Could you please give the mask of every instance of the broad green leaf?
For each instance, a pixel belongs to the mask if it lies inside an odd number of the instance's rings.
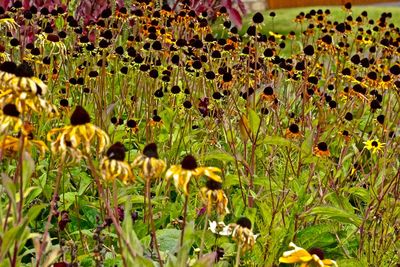
[[[338,242],[333,233],[333,229],[334,230],[332,225],[324,224],[320,225],[313,225],[301,230],[297,234],[297,240],[299,240],[299,245],[306,248],[317,247],[324,248],[336,243]]]
[[[44,208],[48,206],[47,204],[38,204],[40,205],[35,205],[31,207],[28,211],[28,215],[29,223],[32,223]]]
[[[353,213],[348,212],[342,209],[330,206],[319,206],[321,207],[316,207],[311,210],[310,213],[312,215],[319,215],[327,219],[336,221],[342,223],[347,223],[352,224],[358,227],[361,225],[362,221],[363,220]]]
[[[160,251],[167,252],[175,251],[176,248],[179,244],[180,237],[181,231],[176,229],[162,229],[156,231],[156,235]],[[149,247],[151,238],[150,234],[145,237],[141,239],[142,243],[146,244],[147,247],[148,245]]]
[[[279,136],[266,136],[263,141],[263,144],[269,145],[286,146],[290,146],[292,145],[290,141],[290,140],[287,139]]]
[[[256,136],[260,126],[261,121],[258,114],[252,109],[249,109],[248,112],[248,117],[250,129],[254,137]]]
[[[189,252],[192,246],[194,239],[194,222],[192,221],[186,224],[184,233],[183,242],[182,246],[178,252],[177,259],[177,266],[186,266],[187,260],[188,260]]]
[[[24,151],[23,154],[22,174],[22,176],[24,184],[24,188],[26,188],[28,183],[31,176],[35,170],[35,163],[34,161],[28,152]]]
[[[204,159],[205,161],[210,160],[214,160],[214,159],[223,161],[224,162],[233,162],[235,161],[234,157],[227,153],[218,151],[210,151],[212,152],[208,152]]]

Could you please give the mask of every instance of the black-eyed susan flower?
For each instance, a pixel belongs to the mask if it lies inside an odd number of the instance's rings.
[[[238,219],[236,223],[230,224],[230,228],[232,229],[232,238],[238,243],[241,248],[241,251],[244,252],[252,249],[255,243],[258,236],[259,235],[255,235],[252,231],[252,224],[250,220],[246,217],[242,217]]]
[[[113,181],[117,178],[121,178],[126,185],[129,181],[134,181],[134,177],[129,164],[124,161],[125,157],[125,148],[123,144],[119,142],[117,142],[108,149],[106,153],[106,157],[103,158],[100,163],[101,174],[106,181]]]
[[[17,109],[17,107],[13,104],[6,104],[0,113],[0,134],[2,134],[7,131],[11,129],[17,132],[21,129],[23,123],[20,117],[20,113]]]
[[[19,26],[15,21],[13,18],[5,17],[4,18],[0,18],[0,29],[7,29],[7,31],[17,31],[19,27]]]
[[[38,78],[33,76],[33,70],[27,63],[23,63],[18,66],[12,62],[5,62],[0,65],[0,103],[5,104],[15,104],[19,112],[24,113],[30,109],[36,112],[43,111],[51,115],[57,115],[57,110],[55,106],[43,98],[43,96],[47,91],[47,86]]]
[[[43,47],[45,49],[46,47],[50,47],[50,53],[51,55],[55,55],[59,54],[63,57],[65,57],[67,53],[67,49],[64,43],[61,38],[57,35],[52,33],[48,34],[44,33],[41,33],[38,37],[37,41],[39,46]]]
[[[68,151],[74,153],[78,157],[82,149],[85,153],[89,154],[91,149],[91,144],[95,138],[97,141],[97,146],[98,152],[102,152],[110,141],[109,136],[102,130],[96,126],[90,123],[90,117],[86,110],[82,106],[77,106],[70,119],[71,125],[65,126],[61,128],[57,128],[50,130],[47,136],[48,141],[52,142],[51,145],[51,149],[53,153],[64,153]],[[56,133],[58,135],[54,141],[52,138]]]
[[[208,214],[210,214],[215,206],[217,214],[222,215],[229,213],[229,209],[227,207],[228,203],[228,199],[225,193],[222,189],[222,183],[215,181],[211,179],[207,179],[206,186],[201,189],[201,194],[204,204],[206,205]]]
[[[322,157],[326,156],[324,157],[330,156],[330,152],[326,143],[325,142],[321,142],[317,144],[318,145],[314,147],[314,151],[315,155]]]
[[[24,62],[19,65],[13,70],[10,70],[9,74],[14,74],[12,75],[8,75],[8,79],[3,78],[2,81],[8,86],[16,92],[21,92],[22,91],[26,93],[30,93],[41,96],[47,93],[47,87],[42,80],[34,76],[33,70],[28,63]],[[22,94],[21,98],[27,98],[27,96],[23,95]]]
[[[384,143],[382,143],[377,139],[373,140],[369,140],[365,142],[362,142],[365,144],[365,148],[372,152],[374,154],[380,151],[382,151],[383,146],[384,148]]]
[[[285,134],[286,138],[295,139],[301,137],[302,135],[299,128],[297,124],[294,123],[290,125],[288,129],[287,129]]]
[[[336,262],[332,260],[328,259],[324,259],[323,251],[319,249],[312,249],[309,251],[297,246],[291,242],[289,245],[289,247],[295,248],[292,250],[284,252],[282,257],[279,258],[279,262],[288,264],[299,263],[301,267],[306,267],[317,266],[321,267],[338,266]]]
[[[160,159],[157,150],[157,146],[154,142],[150,144],[146,145],[144,149],[143,148],[143,153],[138,156],[133,162],[132,165],[135,167],[140,167],[141,169],[142,175],[146,177],[157,178],[161,176],[161,175],[164,171],[166,167],[166,165],[164,161]]]
[[[178,190],[182,190],[187,196],[189,194],[188,189],[188,185],[192,176],[197,177],[204,175],[217,182],[221,183],[222,181],[221,177],[214,172],[221,172],[220,168],[212,167],[198,167],[196,160],[192,155],[188,155],[182,160],[181,165],[174,165],[169,168],[166,173],[166,179],[173,177],[175,185]]]

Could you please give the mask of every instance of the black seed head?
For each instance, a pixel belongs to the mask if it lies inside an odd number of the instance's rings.
[[[385,123],[384,122],[385,116],[384,115],[380,115],[377,117],[377,121],[381,124]]]
[[[14,62],[8,61],[3,62],[0,66],[0,71],[6,72],[8,73],[15,74],[16,68],[17,70],[17,66]]]
[[[253,18],[253,22],[257,24],[261,23],[265,20],[264,19],[263,15],[259,12],[258,12],[254,14]]]
[[[315,254],[313,255],[317,255],[320,260],[323,260],[324,258],[324,251],[323,253],[322,249],[318,248],[312,248],[307,251],[312,255]]]
[[[349,121],[353,120],[353,116],[352,113],[348,112],[347,112],[345,116],[345,119]]]
[[[131,119],[132,120],[128,120],[127,123],[127,127],[131,128],[135,128],[137,126],[137,122],[136,121]]]
[[[34,75],[33,69],[32,69],[28,63],[24,62],[23,61],[15,70],[15,75],[18,77],[33,77]]]
[[[306,55],[311,56],[314,54],[314,47],[311,45],[309,45],[305,47],[304,50],[303,50]]]
[[[328,149],[327,144],[324,142],[319,142],[317,146],[320,151],[327,151]]]
[[[373,110],[381,108],[380,102],[379,101],[375,99],[376,100],[372,100],[370,104],[371,109],[373,109]]]
[[[192,107],[192,103],[188,100],[186,100],[183,104],[183,105],[186,109],[190,109]]]
[[[20,113],[17,109],[16,105],[12,104],[7,104],[3,107],[3,111],[4,115],[15,117],[17,117],[21,114]]]
[[[118,142],[109,147],[111,148],[107,149],[107,157],[110,159],[118,160],[119,161],[123,161],[125,157],[125,148],[123,144],[119,142]]]
[[[295,134],[299,133],[299,128],[297,124],[291,124],[289,127],[290,132]]]
[[[75,126],[79,125],[83,125],[87,123],[90,123],[90,117],[86,110],[81,106],[76,106],[75,110],[71,116],[70,121],[71,125]]]
[[[400,73],[400,67],[399,65],[395,65],[390,68],[390,72],[394,75],[399,75]]]
[[[251,229],[252,225],[251,220],[246,217],[242,217],[238,219],[236,223],[237,224],[241,226],[242,227],[246,228]]]
[[[60,102],[60,106],[64,107],[68,107],[69,103],[67,99],[61,99]]]
[[[378,142],[376,141],[372,141],[371,144],[372,146],[377,147],[378,147]]]
[[[322,37],[322,41],[327,44],[331,44],[332,42],[332,37],[330,35],[326,35]]]
[[[143,150],[143,154],[147,157],[151,158],[155,158],[157,159],[159,158],[157,150],[157,145],[155,143],[151,143],[147,145],[146,145],[144,149]]]
[[[188,170],[195,170],[197,167],[197,163],[195,158],[191,155],[187,155],[182,161],[181,164],[183,169]]]
[[[221,190],[222,188],[222,183],[215,181],[211,179],[208,179],[206,183],[206,187],[210,190]]]
[[[58,35],[54,34],[50,34],[47,36],[47,40],[51,42],[58,42],[60,41],[60,37]]]
[[[273,95],[274,93],[273,88],[270,86],[268,86],[264,88],[263,93],[266,95]]]

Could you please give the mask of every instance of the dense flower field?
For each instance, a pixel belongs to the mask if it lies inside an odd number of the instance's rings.
[[[1,266],[291,266],[398,266],[400,246],[400,164],[399,160],[400,90],[400,29],[389,21],[393,15],[388,12],[373,21],[366,12],[353,15],[351,3],[343,6],[343,20],[332,21],[329,8],[302,12],[294,18],[299,28],[287,35],[262,31],[264,24],[273,23],[275,13],[250,15],[251,22],[244,35],[239,35],[244,10],[241,1],[175,1],[170,6],[162,1],[34,1],[0,1],[0,262]],[[217,33],[211,26],[221,24],[225,28]]]

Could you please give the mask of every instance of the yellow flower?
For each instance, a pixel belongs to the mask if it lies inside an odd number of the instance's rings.
[[[18,132],[21,128],[23,124],[22,120],[20,118],[20,113],[17,109],[17,107],[13,104],[6,104],[3,108],[1,113],[0,114],[0,134],[4,133],[12,128],[14,131]]]
[[[374,139],[376,140],[369,140],[365,142],[362,142],[365,144],[365,148],[371,151],[371,149],[373,154],[378,152],[381,151],[384,146],[384,143],[380,143],[378,139]]]
[[[158,153],[157,151],[157,147],[155,143],[151,143],[151,144],[146,145],[144,149],[142,154],[141,154],[133,161],[132,165],[135,167],[140,167],[143,175],[146,177],[159,178],[164,171],[166,167],[165,163],[164,161],[159,159]]]
[[[37,46],[43,47],[41,48],[46,49],[46,45],[50,46],[51,48],[49,49],[52,51],[48,54],[55,55],[59,54],[63,57],[65,57],[67,53],[67,49],[65,45],[58,35],[52,33],[50,34],[41,33],[38,37],[37,41],[39,45]]]
[[[222,182],[221,177],[214,172],[221,172],[220,168],[212,167],[198,167],[196,160],[193,156],[189,155],[182,160],[181,165],[174,165],[170,167],[167,171],[166,175],[166,179],[173,177],[175,186],[178,190],[182,190],[187,196],[189,194],[188,189],[188,184],[192,176],[197,177],[204,175],[208,177],[217,182]]]
[[[102,130],[96,126],[90,123],[90,117],[86,110],[82,106],[77,106],[70,119],[71,125],[60,128],[51,129],[47,135],[47,140],[51,142],[51,149],[53,153],[63,153],[70,152],[79,159],[81,153],[81,149],[88,154],[90,153],[91,143],[97,136],[97,142],[98,152],[102,152],[110,140],[107,134]],[[54,134],[58,134],[55,140],[51,139]]]
[[[5,17],[6,18],[0,18],[0,29],[4,27],[8,31],[14,31],[18,30],[19,26],[15,21],[13,18],[9,18]]]
[[[34,95],[45,95],[47,92],[47,87],[42,80],[34,76],[34,72],[28,63],[24,62],[17,66],[14,62],[4,62],[0,69],[0,79],[4,86],[14,90],[14,92],[24,92],[31,93]]]
[[[210,214],[212,210],[215,206],[216,212],[220,215],[224,215],[229,213],[229,209],[227,207],[228,203],[228,199],[226,195],[222,189],[222,184],[211,179],[208,179],[206,185],[206,186],[201,189],[201,195],[203,199],[204,204],[206,205],[208,214]]]
[[[291,242],[289,245],[289,247],[295,248],[292,250],[284,252],[282,257],[279,258],[279,262],[284,263],[292,264],[293,263],[300,263],[302,267],[309,267],[316,266],[321,267],[338,266],[336,262],[332,260],[328,259],[324,259],[323,252],[319,249],[312,249],[311,253],[302,248],[297,246]]]
[[[252,228],[252,224],[250,220],[245,217],[243,217],[238,219],[236,223],[230,224],[230,228],[232,229],[232,238],[237,242],[238,242],[241,247],[242,252],[252,249],[258,236],[259,235],[254,235],[251,228]]]
[[[125,157],[125,148],[122,143],[118,142],[114,144],[107,150],[106,157],[102,159],[100,163],[100,167],[103,178],[107,181],[113,181],[117,178],[122,178],[122,180],[126,185],[130,181],[134,181],[134,177],[132,173],[131,169],[128,163],[124,161]]]
[[[29,108],[35,112],[44,111],[51,115],[56,115],[57,111],[56,107],[45,100],[43,97],[47,92],[47,87],[39,78],[35,77],[32,68],[25,62],[17,66],[14,62],[7,61],[0,65],[0,103],[5,104],[15,104],[19,112],[23,113],[27,112],[26,108]]]

